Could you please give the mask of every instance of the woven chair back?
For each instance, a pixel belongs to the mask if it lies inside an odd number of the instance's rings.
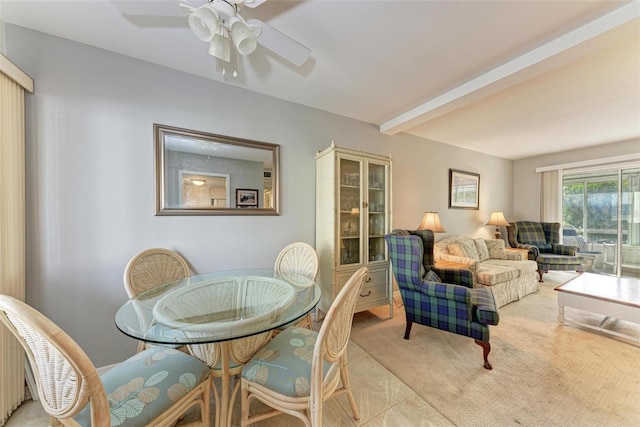
[[[306,243],[302,242],[295,242],[285,247],[279,254],[276,260],[274,268],[274,276],[297,286],[311,286],[315,281],[317,276],[319,263],[317,253],[313,247]]]
[[[191,274],[189,266],[185,259],[176,252],[162,248],[151,248],[143,251],[135,255],[126,266],[123,279],[126,290],[130,298],[155,287],[161,284],[190,277]]]
[[[317,364],[322,372],[322,366],[323,360],[333,364],[340,359],[346,350],[350,334],[355,306],[365,279],[369,271],[367,267],[362,267],[355,272],[342,289],[337,296],[330,307],[319,331],[314,351],[312,364]]]
[[[59,420],[69,419],[75,416],[91,401],[92,409],[92,425],[99,427],[110,426],[110,413],[106,394],[98,373],[86,353],[60,328],[39,312],[21,301],[6,295],[0,295],[0,319],[19,341],[25,350],[35,377],[38,393],[43,409],[51,416]]]

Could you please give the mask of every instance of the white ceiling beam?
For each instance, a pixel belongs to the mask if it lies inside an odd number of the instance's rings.
[[[428,101],[381,124],[380,132],[389,135],[394,135],[412,128],[434,118],[475,101],[503,90],[539,72],[531,67],[554,56],[626,23],[640,16],[640,4],[639,0],[635,0],[610,13],[514,59],[490,71]]]

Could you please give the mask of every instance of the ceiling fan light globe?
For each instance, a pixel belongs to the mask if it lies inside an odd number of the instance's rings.
[[[220,20],[217,12],[212,8],[206,5],[193,11],[193,12],[188,19],[189,26],[196,36],[203,41],[210,42],[213,38]]]
[[[210,43],[208,53],[213,56],[226,62],[230,61],[230,40],[222,35],[216,33]]]
[[[254,52],[257,47],[257,41],[253,38],[246,38],[236,43],[236,47],[239,53],[243,55],[248,55]]]
[[[247,25],[237,18],[233,18],[230,23],[230,33],[238,52],[243,55],[248,55],[255,51],[257,44],[256,38],[252,33]]]

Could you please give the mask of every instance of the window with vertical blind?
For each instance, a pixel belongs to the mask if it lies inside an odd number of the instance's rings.
[[[24,300],[25,296],[25,115],[24,90],[33,91],[33,81],[21,71],[4,56],[0,54],[0,192],[1,196],[0,201],[0,293],[10,295]],[[6,328],[0,326],[0,426],[4,425],[9,416],[24,399],[24,352],[20,345]]]

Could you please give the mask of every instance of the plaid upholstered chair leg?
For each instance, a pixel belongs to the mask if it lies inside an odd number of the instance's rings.
[[[489,342],[481,341],[477,339],[474,342],[483,348],[484,368],[489,370],[493,370],[491,365],[488,361],[488,357],[489,353],[491,350],[491,346]]]
[[[406,321],[406,326],[404,338],[406,340],[410,339],[409,338],[413,322],[409,320]]]

